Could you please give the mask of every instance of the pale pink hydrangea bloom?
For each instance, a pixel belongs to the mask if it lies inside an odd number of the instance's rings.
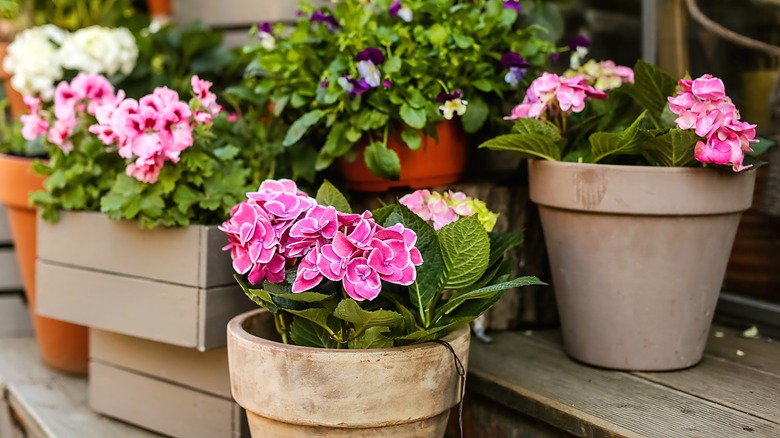
[[[725,86],[719,78],[706,74],[695,80],[679,80],[680,88],[676,96],[668,98],[670,110],[679,117],[675,121],[680,129],[686,130],[691,129],[704,140],[696,143],[693,155],[699,162],[723,165],[731,165],[735,173],[752,167],[743,165],[744,154],[751,151],[750,142],[756,142],[755,126],[740,120],[739,112],[725,92]]]
[[[625,83],[634,84],[634,71],[629,67],[616,65],[614,61],[608,60],[597,62],[594,59],[589,61],[575,72],[583,76],[587,83],[592,84],[595,89],[603,91],[614,89],[620,87]]]
[[[248,200],[233,209],[230,219],[218,227],[229,236],[229,244],[223,249],[230,250],[236,272],[247,275],[250,283],[257,284],[265,280],[274,283],[285,282],[285,267],[298,264],[292,289],[294,293],[312,290],[325,279],[340,282],[345,292],[356,301],[372,300],[380,294],[382,281],[409,286],[416,278],[416,266],[422,265],[422,257],[415,246],[417,234],[399,224],[385,229],[376,223],[368,210],[362,214],[346,214],[316,203],[314,199],[298,189],[293,180],[264,180],[257,192],[247,193]]]
[[[476,213],[472,208],[470,204],[471,199],[461,192],[455,192],[449,191],[443,194],[426,190],[418,190],[399,199],[399,203],[405,206],[424,220],[433,224],[435,230],[438,230],[464,216],[470,216]]]
[[[543,73],[540,77],[533,81],[529,87],[522,103],[513,108],[511,116],[505,117],[506,120],[515,120],[521,118],[531,118],[540,119],[549,116],[555,116],[561,113],[567,114],[581,112],[584,108],[586,99],[591,98],[606,99],[605,93],[586,84],[584,76],[578,75],[568,78],[551,73]]]

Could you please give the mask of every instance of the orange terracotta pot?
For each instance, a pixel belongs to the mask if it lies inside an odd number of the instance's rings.
[[[422,133],[422,144],[420,150],[414,151],[404,144],[398,135],[390,135],[388,139],[388,148],[398,153],[401,165],[401,173],[399,181],[380,178],[373,174],[367,167],[361,150],[355,160],[351,162],[344,158],[338,160],[339,169],[351,189],[358,191],[375,192],[383,192],[392,187],[407,187],[418,189],[451,184],[458,182],[466,169],[468,153],[468,141],[459,121],[448,121],[437,124],[438,140]]]
[[[147,0],[147,5],[149,12],[152,17],[170,17],[172,14],[172,0]]]
[[[7,207],[12,235],[26,293],[30,306],[35,332],[44,362],[54,369],[70,373],[86,374],[88,367],[88,328],[38,316],[35,312],[35,267],[37,250],[36,217],[35,209],[28,204],[29,192],[43,189],[43,177],[33,174],[31,167],[33,160],[0,154],[0,202]]]
[[[13,118],[17,119],[22,115],[27,113],[27,108],[24,103],[23,96],[10,85],[10,75],[2,68],[3,62],[7,52],[8,42],[0,42],[0,80],[3,81],[6,94]]]

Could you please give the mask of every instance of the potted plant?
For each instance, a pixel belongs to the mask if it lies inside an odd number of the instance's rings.
[[[529,158],[530,198],[539,205],[550,261],[566,350],[575,359],[603,367],[636,370],[666,370],[690,367],[701,359],[741,212],[749,208],[755,179],[754,160],[748,155],[755,136],[755,126],[741,120],[721,81],[709,75],[677,82],[655,66],[639,61],[633,70],[597,62],[561,76],[546,73],[532,83],[522,103],[512,110],[513,133],[484,142],[484,148],[515,151]]]
[[[498,118],[502,96],[513,95],[528,71],[544,66],[555,49],[547,29],[535,23],[534,7],[524,12],[517,1],[483,0],[474,2],[405,0],[382,0],[366,5],[358,0],[347,0],[325,8],[315,8],[303,1],[295,28],[288,33],[282,25],[261,24],[255,31],[260,41],[252,50],[257,60],[251,65],[246,86],[260,97],[269,99],[275,113],[290,124],[282,143],[285,147],[304,146],[314,152],[316,170],[324,170],[335,161],[352,189],[382,191],[391,186],[426,187],[456,182],[465,169],[469,147],[465,133],[474,133],[492,123],[491,115]]]
[[[266,180],[232,211],[230,219],[219,226],[228,236],[236,277],[247,295],[265,309],[237,316],[228,325],[228,350],[233,396],[246,410],[253,436],[276,437],[322,433],[376,433],[375,428],[387,434],[442,436],[450,409],[461,400],[468,357],[469,336],[468,323],[494,304],[505,289],[540,283],[535,277],[510,279],[510,268],[503,253],[520,242],[519,233],[487,233],[485,225],[496,219],[459,196],[428,206],[419,192],[404,200],[419,212],[419,216],[402,204],[387,205],[372,212],[353,213],[345,198],[329,183],[324,183],[313,199],[289,180]]]

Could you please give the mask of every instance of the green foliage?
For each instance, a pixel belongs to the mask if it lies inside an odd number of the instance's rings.
[[[243,89],[257,100],[272,104],[276,113],[289,128],[283,136],[285,146],[301,145],[316,150],[315,170],[320,171],[329,167],[336,158],[356,155],[357,147],[367,147],[364,159],[368,168],[377,175],[390,179],[398,178],[400,167],[396,154],[387,148],[387,137],[400,133],[404,144],[414,150],[420,149],[420,131],[433,132],[436,124],[443,121],[436,98],[440,92],[461,90],[468,106],[461,123],[469,134],[488,129],[493,132],[507,129],[500,121],[503,102],[519,93],[503,79],[507,72],[500,63],[501,55],[509,50],[519,53],[531,64],[530,73],[548,65],[549,55],[557,50],[553,42],[561,32],[562,20],[556,7],[550,2],[524,5],[524,13],[504,9],[502,0],[485,0],[473,3],[456,0],[407,0],[402,5],[411,9],[415,19],[408,23],[387,13],[392,0],[378,0],[368,8],[359,0],[345,0],[321,10],[337,19],[338,27],[312,22],[308,19],[317,9],[307,2],[300,4],[301,17],[291,31],[278,24],[273,27],[275,42],[272,49],[256,44],[245,47],[244,52],[254,58],[247,70]],[[387,59],[378,67],[382,81],[388,80],[389,87],[380,86],[351,97],[343,88],[344,76],[360,79],[355,55],[369,47],[379,48]],[[288,155],[294,163],[302,156]]]
[[[346,294],[341,283],[325,279],[310,291],[292,293],[292,283],[298,275],[296,266],[288,269],[285,282],[280,284],[265,282],[259,290],[251,286],[240,276],[236,276],[239,284],[250,299],[273,313],[277,329],[285,342],[308,347],[362,349],[391,347],[425,342],[442,338],[477,317],[492,306],[502,295],[505,290],[524,286],[545,284],[534,277],[522,277],[510,280],[511,269],[504,255],[508,250],[522,243],[522,233],[487,233],[476,216],[458,219],[438,231],[402,204],[390,204],[371,212],[375,221],[386,228],[399,224],[415,232],[417,239],[415,245],[421,254],[424,263],[416,268],[416,282],[407,287],[384,282],[380,294],[372,301],[357,301]],[[344,197],[327,181],[318,191],[317,200],[322,205],[332,205],[345,212],[351,211]]]

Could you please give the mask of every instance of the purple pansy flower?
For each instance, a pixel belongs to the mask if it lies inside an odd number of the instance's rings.
[[[329,82],[325,80],[320,83],[320,86],[323,88],[327,88],[329,86]]]
[[[338,80],[339,85],[347,92],[349,96],[353,96],[362,94],[371,89],[371,85],[364,79],[362,78],[358,80],[347,75],[343,74]]]
[[[590,45],[590,41],[585,36],[579,35],[570,40],[569,44],[569,48],[573,51],[574,51],[579,47],[589,47]]]
[[[272,24],[269,22],[262,22],[258,24],[258,30],[261,32],[270,33],[268,34],[272,33]]]
[[[378,66],[385,62],[385,58],[380,49],[369,47],[358,53],[355,58],[358,62],[357,68],[363,79],[372,88],[380,86],[381,82],[381,75]]]
[[[560,54],[556,52],[551,54],[550,55],[550,60],[554,63],[558,61],[560,57]]]
[[[501,61],[502,66],[506,69],[513,67],[528,68],[529,65],[520,54],[512,51],[509,51],[502,54]]]
[[[400,18],[406,22],[411,22],[413,18],[413,13],[408,7],[402,6],[400,0],[395,0],[388,9],[389,14],[393,18]]]
[[[450,94],[446,92],[440,92],[437,96],[435,100],[438,103],[442,103],[460,98],[462,94],[462,90],[458,90],[453,93]]]
[[[308,21],[315,23],[323,23],[327,24],[328,28],[332,30],[339,25],[338,21],[332,15],[326,14],[322,11],[318,10],[313,13]]]
[[[516,0],[505,0],[502,6],[506,9],[512,9],[519,13],[522,12],[522,5]]]

